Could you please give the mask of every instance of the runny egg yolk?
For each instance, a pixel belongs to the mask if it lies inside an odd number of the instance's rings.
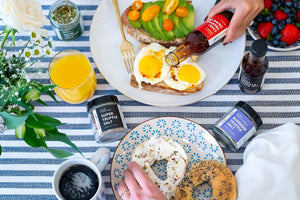
[[[178,71],[178,78],[182,81],[189,82],[187,83],[195,84],[200,80],[200,76],[201,76],[199,71],[195,66],[188,64],[181,66]]]
[[[162,60],[157,57],[153,55],[146,55],[140,60],[139,65],[139,70],[142,76],[148,78],[159,78],[161,74],[162,64]]]

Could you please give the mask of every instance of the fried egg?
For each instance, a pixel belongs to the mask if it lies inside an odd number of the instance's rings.
[[[172,67],[165,80],[164,81],[168,86],[172,88],[180,91],[185,90],[199,86],[204,80],[206,76],[206,74],[204,70],[195,62],[190,58],[188,58],[188,59],[179,64],[177,67]]]
[[[164,60],[165,56],[169,53],[170,50],[159,44],[155,43],[151,43],[151,44],[141,49],[137,55],[134,64],[134,73],[136,80],[141,88],[141,82],[144,82],[149,83],[153,85],[160,82],[164,80],[169,72],[170,68],[165,64],[164,65]]]

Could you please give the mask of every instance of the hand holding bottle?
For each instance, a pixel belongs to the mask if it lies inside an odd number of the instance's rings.
[[[212,8],[209,13],[207,17],[207,19],[209,19],[217,14],[221,12],[229,9],[233,9],[235,11],[227,31],[225,39],[223,40],[223,44],[226,44],[231,42],[241,36],[249,25],[252,19],[254,19],[264,7],[264,1],[262,0],[222,0]]]

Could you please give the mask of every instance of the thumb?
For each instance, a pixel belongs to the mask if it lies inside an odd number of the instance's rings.
[[[221,12],[231,8],[229,3],[227,2],[229,1],[221,1],[212,8],[211,9],[206,19],[208,19],[216,15],[217,14],[219,14]]]

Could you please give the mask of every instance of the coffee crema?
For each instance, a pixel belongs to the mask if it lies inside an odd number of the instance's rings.
[[[95,194],[97,191],[99,185],[99,181],[97,175],[93,170],[88,167],[84,165],[74,165],[67,169],[66,170],[63,174],[59,182],[59,190],[62,196],[67,200],[88,200],[92,198]]]

